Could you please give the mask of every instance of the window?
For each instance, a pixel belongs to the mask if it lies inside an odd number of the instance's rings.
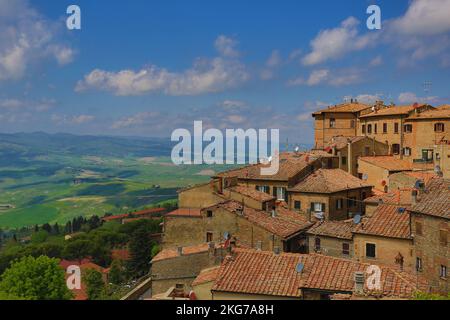
[[[440,230],[439,234],[440,244],[443,246],[447,246],[447,231],[445,230]]]
[[[400,145],[398,144],[393,144],[392,147],[392,152],[395,156],[396,155],[400,154]]]
[[[447,267],[443,265],[441,265],[440,268],[440,277],[443,278],[447,278]]]
[[[343,207],[343,199],[337,199],[336,202],[336,208],[337,210],[341,210]]]
[[[422,259],[420,257],[416,257],[416,271],[422,271]]]
[[[347,157],[342,157],[341,162],[342,165],[347,165]]]
[[[388,127],[387,123],[383,123],[383,133],[387,133],[388,129]]]
[[[423,235],[422,227],[422,223],[418,222],[415,223],[416,235]]]
[[[428,161],[432,161],[434,157],[434,150],[430,149],[423,149],[422,152],[422,160],[428,162]]]
[[[366,243],[366,257],[371,258],[376,258],[376,245],[371,243]]]
[[[372,126],[370,123],[367,127],[367,133],[370,134],[372,133]]]
[[[213,211],[209,210],[207,212],[207,218],[212,218],[213,216]]]
[[[355,207],[356,205],[356,197],[352,197],[348,199],[347,202],[348,207]]]
[[[444,132],[445,127],[444,124],[445,123],[436,123],[434,126],[434,131],[437,132]]]
[[[270,194],[270,187],[268,186],[256,186],[256,188],[258,191]]]
[[[394,133],[397,134],[399,133],[399,123],[395,123],[394,126]]]
[[[325,204],[323,203],[311,203],[311,211],[314,212],[325,212]]]
[[[315,239],[314,250],[316,251],[320,251],[321,249],[321,239],[317,237]]]
[[[273,190],[276,191],[276,196],[278,201],[286,201],[286,203],[288,199],[287,198],[286,188],[282,187],[277,187]]]
[[[406,156],[411,156],[411,148],[407,147],[406,146],[403,150],[403,155]]]
[[[366,132],[366,126],[364,123],[362,126],[362,134],[365,134]]]
[[[367,145],[364,149],[364,155],[366,156],[370,156],[370,147],[367,147]]]
[[[206,235],[206,242],[208,242],[208,243],[213,241],[213,233],[211,232],[207,232]]]
[[[404,132],[407,133],[411,133],[412,131],[412,126],[411,124],[408,124],[404,125]]]
[[[342,246],[342,254],[345,255],[349,255],[350,253],[350,247],[349,243],[343,243]]]
[[[330,128],[335,128],[336,126],[336,122],[335,118],[330,118]]]
[[[374,126],[374,133],[377,134],[377,127],[378,127],[376,123]]]
[[[301,203],[300,201],[296,201],[295,200],[294,205],[295,210],[301,210]]]

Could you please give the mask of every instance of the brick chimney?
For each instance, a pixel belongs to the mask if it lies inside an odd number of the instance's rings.
[[[355,272],[354,275],[354,292],[357,294],[362,294],[364,293],[365,277],[365,273],[363,272]]]

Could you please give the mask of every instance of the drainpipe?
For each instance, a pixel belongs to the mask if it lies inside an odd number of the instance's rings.
[[[351,143],[348,143],[347,147],[348,149],[348,155],[347,159],[348,158],[347,162],[348,166],[348,173],[353,175],[352,168],[353,161],[352,160],[352,156]]]

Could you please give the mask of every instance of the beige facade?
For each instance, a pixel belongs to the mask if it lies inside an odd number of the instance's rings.
[[[196,186],[180,191],[178,195],[178,206],[181,208],[202,208],[210,206],[215,204],[221,201],[220,197],[215,191],[213,182],[209,183]]]
[[[331,237],[322,235],[318,235],[308,234],[309,253],[318,253],[334,257],[346,259],[353,259],[354,255],[353,240],[351,239],[343,239],[335,237]],[[318,242],[321,245],[317,246]]]

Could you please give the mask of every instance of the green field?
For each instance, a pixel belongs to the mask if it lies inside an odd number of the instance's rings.
[[[14,154],[14,161],[0,161],[0,228],[12,228],[47,223],[64,223],[76,216],[104,215],[106,213],[124,213],[145,208],[170,199],[176,199],[178,189],[187,186],[208,181],[210,174],[230,168],[223,166],[174,166],[167,156],[145,156],[129,154],[123,155],[103,156],[98,153],[92,155],[78,155],[73,153],[52,151],[47,153]],[[6,204],[12,207],[7,209]]]

